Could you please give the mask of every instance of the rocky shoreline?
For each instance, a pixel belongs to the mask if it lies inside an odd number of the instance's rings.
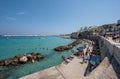
[[[69,44],[66,46],[60,46],[53,49],[56,51],[61,52],[66,50],[70,50],[71,49],[75,46],[82,43],[80,40],[77,40],[73,42],[74,43]]]
[[[5,60],[0,60],[0,67],[6,67],[13,66],[17,66],[21,64],[25,64],[29,62],[35,63],[33,62],[41,60],[44,58],[40,53],[28,53],[25,55],[19,55],[12,58],[4,59]]]

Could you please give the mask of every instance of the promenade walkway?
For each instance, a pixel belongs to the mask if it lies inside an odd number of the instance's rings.
[[[63,63],[57,66],[52,67],[44,70],[42,71],[37,72],[26,76],[24,77],[18,78],[21,79],[119,79],[116,74],[112,66],[109,62],[108,58],[106,57],[96,69],[91,72],[89,76],[85,77],[84,78],[84,73],[87,66],[87,64],[81,64],[79,63],[83,60],[81,59],[80,59],[76,57],[68,64],[67,65]]]
[[[82,59],[78,58],[79,57],[74,57],[74,58],[69,64],[65,64],[63,63],[57,66],[52,67],[44,70],[42,71],[37,72],[26,76],[24,77],[19,78],[21,79],[83,79],[84,77],[84,73],[87,66],[87,64],[83,64],[79,63],[82,62]]]

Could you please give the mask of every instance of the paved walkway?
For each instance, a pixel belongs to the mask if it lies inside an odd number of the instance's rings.
[[[84,77],[84,73],[87,66],[87,64],[83,64],[79,63],[82,62],[82,59],[80,59],[76,57],[75,57],[73,61],[71,61],[68,65],[62,64],[57,66],[56,68],[63,74],[66,79],[83,79]]]
[[[81,61],[83,60],[76,57],[74,57],[74,59],[68,64],[67,65],[63,63],[57,66],[52,67],[44,70],[42,71],[37,72],[26,76],[24,77],[19,78],[22,79],[118,79],[116,73],[115,73],[113,68],[112,65],[111,66],[107,57],[104,58],[104,59],[98,67],[92,71],[90,75],[86,77],[84,77],[84,73],[87,66],[87,64],[82,64],[79,62],[83,62]]]
[[[87,66],[87,64],[83,64],[79,63],[82,62],[82,59],[75,57],[74,58],[71,62],[70,60],[70,63],[66,64],[64,64],[64,62],[61,64],[60,65],[49,68],[42,71],[37,72],[21,78],[19,79],[83,79],[84,77],[84,72]]]
[[[65,79],[61,74],[55,67],[51,67],[51,68],[46,69],[42,71],[37,72],[24,77],[20,78],[21,79]]]

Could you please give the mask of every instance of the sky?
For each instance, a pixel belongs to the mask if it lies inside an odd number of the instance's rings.
[[[117,20],[120,19],[120,0],[0,0],[0,34],[14,34],[12,35],[21,34],[19,35],[28,34],[40,34],[51,35],[64,34],[68,34],[76,31],[80,29],[80,27],[91,26],[96,25],[100,25],[112,23],[117,23]]]

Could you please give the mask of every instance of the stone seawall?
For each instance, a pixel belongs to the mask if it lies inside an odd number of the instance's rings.
[[[99,42],[99,46],[101,54],[101,59],[103,60],[106,56],[109,60],[111,66],[112,65],[113,69],[114,67],[114,71],[115,71],[118,78],[119,79],[120,77],[120,43],[116,43],[111,40],[109,40],[105,38],[100,36],[98,40]]]

